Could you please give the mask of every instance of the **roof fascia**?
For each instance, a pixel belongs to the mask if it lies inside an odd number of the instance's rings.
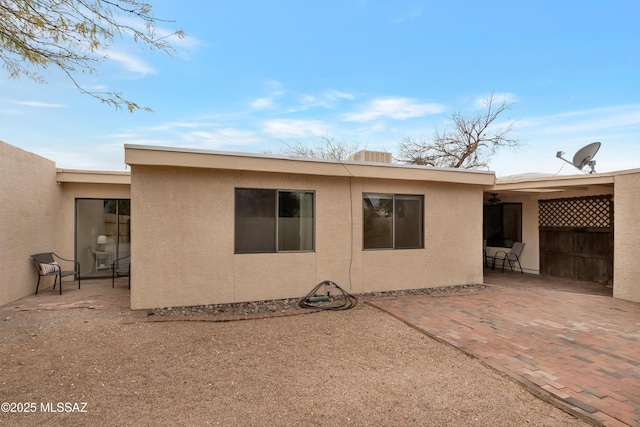
[[[494,185],[496,175],[492,172],[437,168],[423,166],[388,164],[379,163],[299,158],[209,151],[134,145],[125,145],[125,162],[133,166],[137,165],[167,167],[184,167],[298,174],[308,175],[335,176],[425,181],[434,181],[478,185]]]
[[[610,173],[606,174],[598,174],[566,176],[547,178],[538,178],[515,181],[501,181],[498,179],[494,185],[486,188],[486,191],[533,191],[540,190],[540,192],[559,191],[574,188],[594,186],[613,186],[615,178],[615,173]]]
[[[130,172],[118,172],[96,171],[75,170],[63,169],[57,169],[56,174],[56,179],[58,183],[78,183],[101,184],[131,185],[131,177]]]

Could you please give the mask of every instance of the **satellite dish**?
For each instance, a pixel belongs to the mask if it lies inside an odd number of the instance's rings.
[[[557,152],[556,157],[561,159],[568,163],[572,164],[573,166],[582,171],[585,166],[589,166],[590,168],[589,172],[590,174],[595,172],[595,166],[596,162],[593,159],[601,146],[601,142],[594,142],[589,144],[577,151],[573,158],[573,162],[570,162],[561,156],[565,153],[561,151]]]

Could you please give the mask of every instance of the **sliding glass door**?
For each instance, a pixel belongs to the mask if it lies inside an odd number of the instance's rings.
[[[130,199],[76,199],[76,258],[80,264],[82,276],[101,277],[110,277],[112,264],[116,260],[130,255],[131,228],[130,211]]]

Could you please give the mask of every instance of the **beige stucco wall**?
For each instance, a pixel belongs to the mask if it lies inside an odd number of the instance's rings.
[[[633,173],[616,176],[614,202],[614,240],[615,244],[614,259],[614,297],[632,301],[640,303],[640,245],[640,173]]]
[[[38,278],[30,255],[41,252],[58,251],[58,243],[57,213],[60,206],[59,199],[60,189],[56,182],[56,170],[54,162],[0,141],[0,269],[2,276],[0,283],[0,306],[34,292]],[[40,288],[52,285],[52,278],[43,278]]]
[[[330,279],[352,293],[371,291],[482,283],[481,245],[482,241],[482,191],[479,185],[456,184],[276,173],[132,165],[131,187],[132,213],[136,226],[131,246],[135,267],[132,271],[131,307],[135,309],[302,297],[321,281]],[[234,254],[234,190],[238,187],[316,191],[316,251],[306,253]],[[399,250],[362,251],[362,192],[380,192],[400,194],[423,194],[425,198],[425,249]]]

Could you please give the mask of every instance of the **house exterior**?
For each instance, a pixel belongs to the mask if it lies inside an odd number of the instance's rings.
[[[136,266],[132,277],[131,308],[205,304],[301,297],[323,280],[331,280],[352,293],[482,283],[482,271],[479,252],[482,241],[482,188],[494,182],[493,173],[434,169],[383,164],[295,159],[141,146],[125,146],[125,160],[131,167],[132,213],[136,226],[131,252]],[[297,221],[296,231],[301,230],[300,220],[281,212],[243,212],[247,196],[251,205],[259,204],[258,197],[268,198],[267,206],[273,203],[284,204],[292,192],[306,196],[310,204],[305,215],[303,206],[297,215],[308,218],[308,229],[295,235],[309,234],[309,241],[296,246],[277,233],[286,232],[286,221]],[[388,227],[389,241],[368,240],[366,233],[377,226],[366,220],[363,211],[368,203],[377,204],[374,209],[383,210],[382,204],[395,207],[395,212],[376,213],[379,227]],[[265,246],[251,244],[250,239],[270,240]],[[246,228],[251,228],[249,235],[242,235]],[[397,216],[401,205],[404,217]]]
[[[501,208],[489,207],[510,220],[503,223],[505,237],[513,229],[526,244],[521,263],[526,272],[537,274],[553,267],[546,232],[558,237],[567,230],[540,226],[541,208],[548,200],[555,206],[595,197],[616,203],[607,227],[573,227],[608,236],[611,246],[614,297],[640,302],[639,270],[638,266],[640,227],[636,220],[640,209],[640,170],[588,175],[497,180],[492,172],[446,169],[355,161],[330,161],[133,145],[125,145],[125,160],[132,172],[97,172],[57,169],[53,162],[0,141],[0,266],[5,274],[0,291],[0,305],[34,293],[37,276],[29,255],[49,250],[79,260],[84,276],[105,267],[95,260],[96,238],[107,235],[106,253],[132,256],[131,309],[224,303],[302,297],[318,283],[329,279],[352,293],[483,283],[483,209],[485,217],[492,194],[498,194]],[[489,254],[508,248],[506,243],[487,247]],[[605,262],[606,257],[593,253],[594,262]],[[585,255],[571,253],[572,259],[580,261]]]

